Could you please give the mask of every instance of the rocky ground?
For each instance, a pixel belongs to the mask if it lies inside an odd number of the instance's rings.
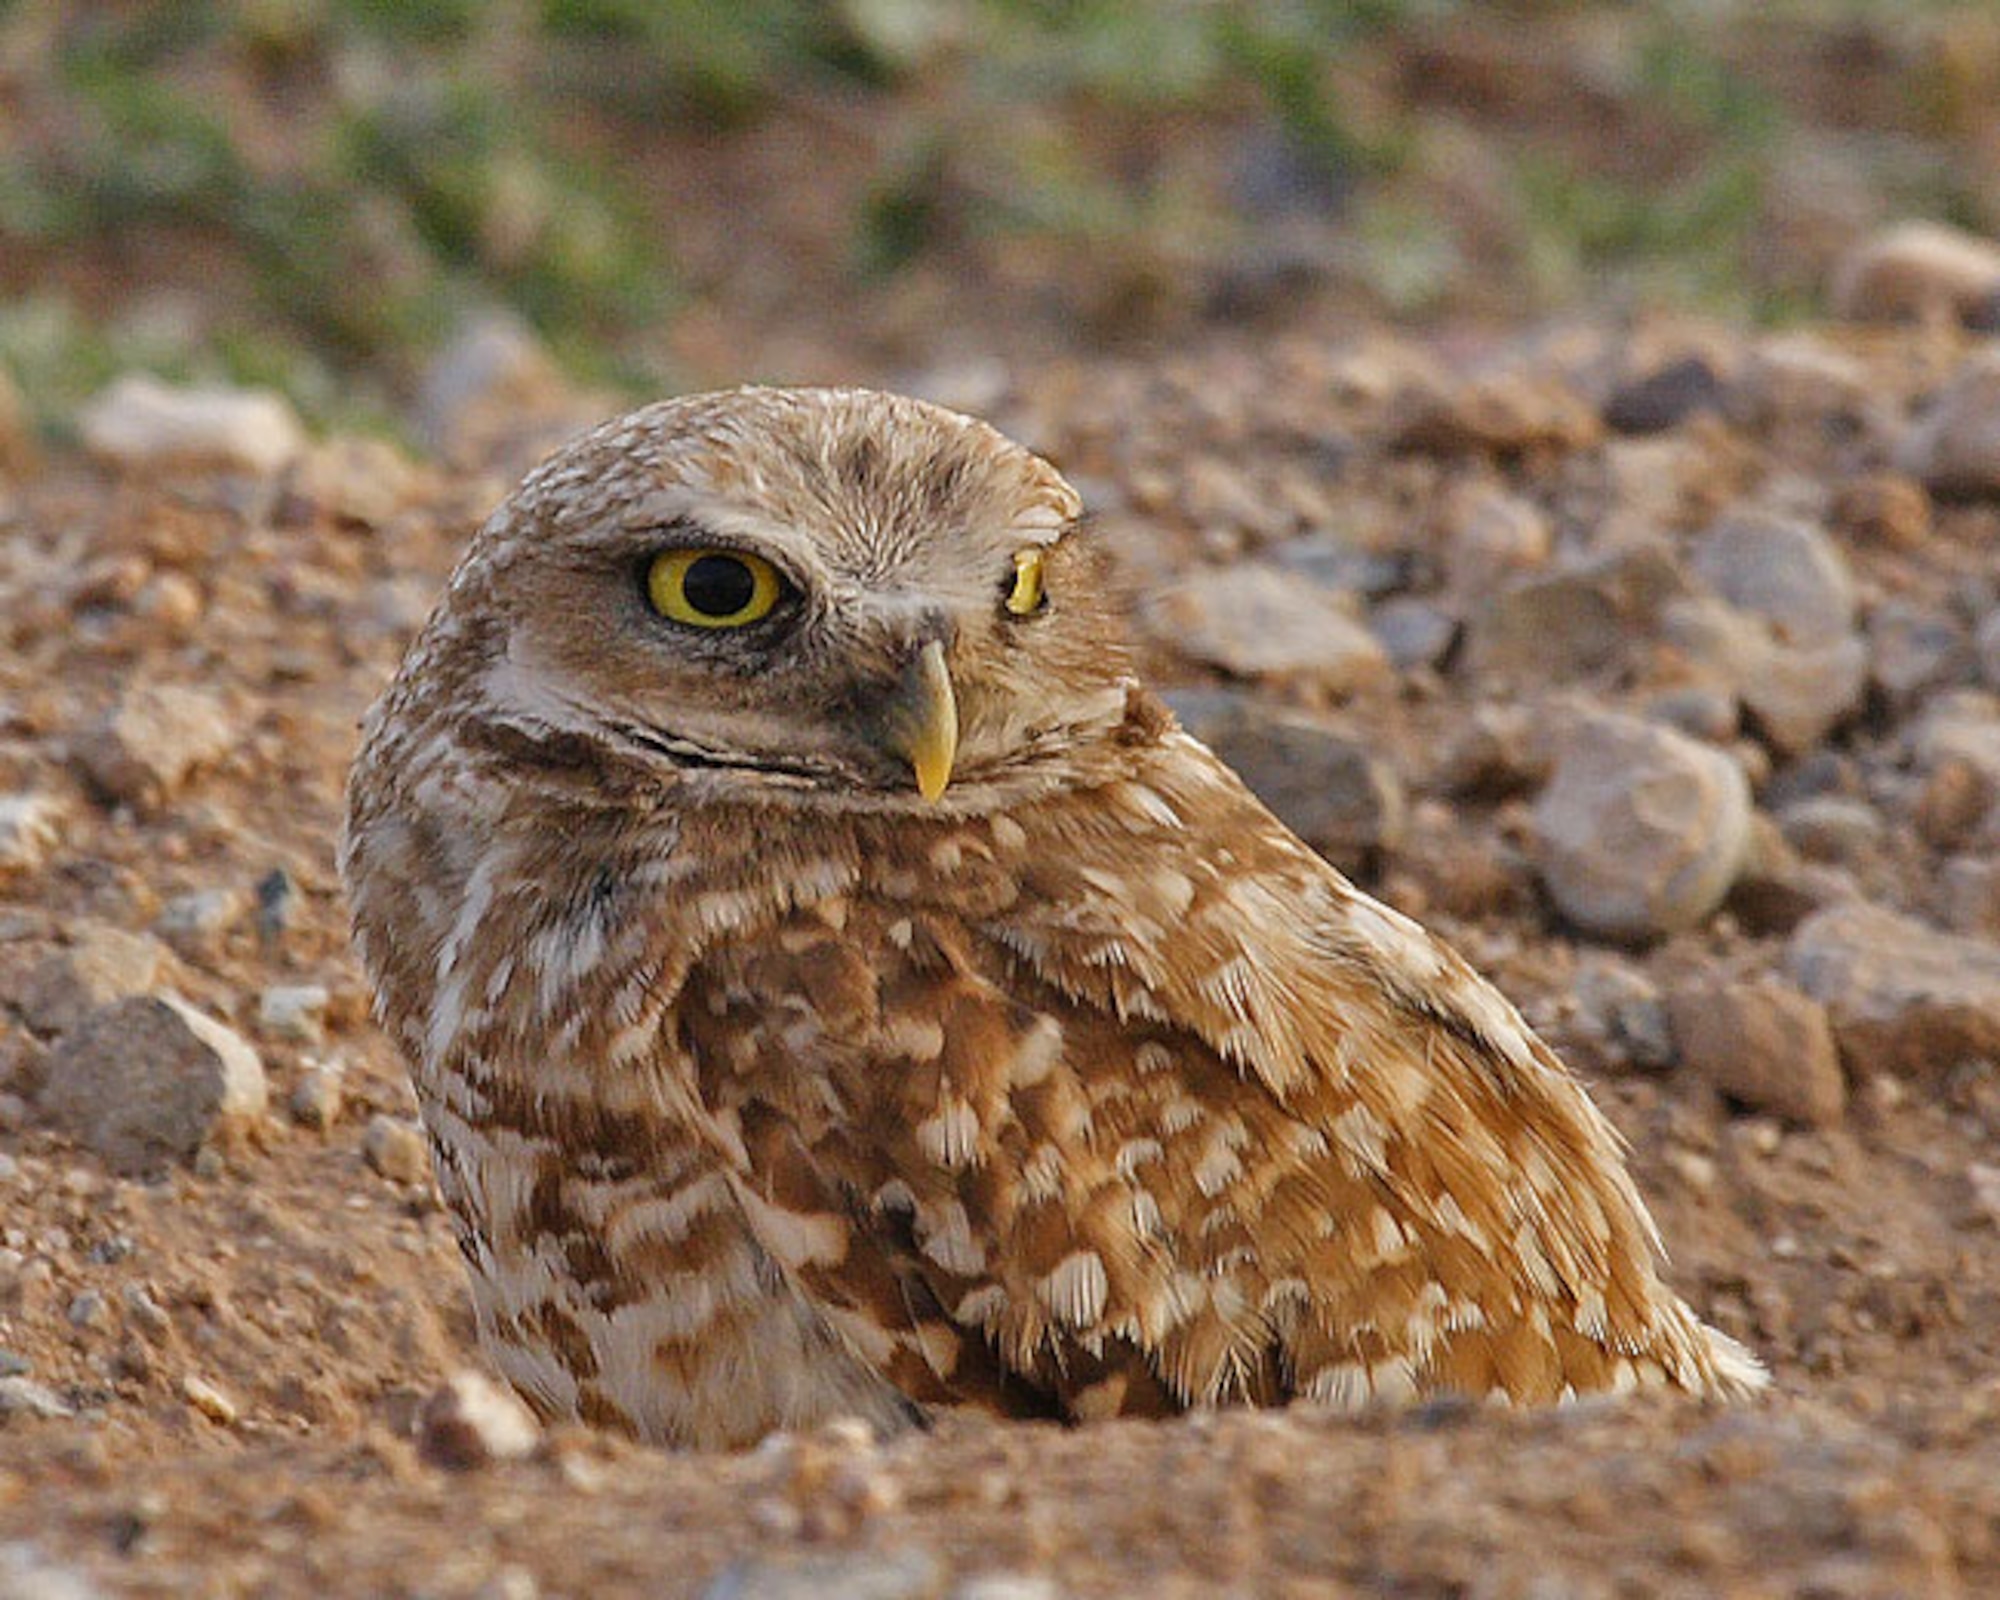
[[[307,440],[281,403],[123,384],[80,419],[81,451],[52,453],[0,419],[0,1596],[291,1594],[979,1597],[1252,1594],[1972,1596],[2000,1591],[2000,354],[1986,337],[2000,279],[1994,259],[1891,238],[1849,264],[1839,305],[1918,318],[1764,333],[1689,321],[1541,326],[1509,336],[1218,335],[1172,359],[929,370],[908,386],[983,414],[1060,462],[1092,503],[1157,676],[1182,710],[1320,850],[1459,945],[1563,1048],[1623,1130],[1693,1303],[1770,1362],[1774,1396],[1735,1413],[1669,1403],[1513,1416],[1450,1406],[1352,1423],[1300,1411],[1077,1430],[955,1422],[885,1448],[839,1429],[727,1459],[667,1456],[575,1432],[540,1433],[478,1380],[458,1268],[394,1052],[371,1027],[332,862],[343,775],[359,714],[386,678],[471,527],[536,451],[596,409],[502,334],[480,334],[433,374],[430,460],[355,438]]]

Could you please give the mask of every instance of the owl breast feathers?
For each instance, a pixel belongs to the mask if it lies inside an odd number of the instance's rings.
[[[1758,1364],[1662,1285],[1657,1237],[1607,1122],[1513,1008],[1437,939],[1355,889],[1293,836],[1131,676],[1118,615],[1071,490],[1048,465],[971,419],[874,392],[749,390],[657,404],[582,437],[533,474],[482,530],[364,731],[342,863],[380,1016],[408,1055],[490,1358],[538,1407],[669,1443],[727,1447],[843,1414],[895,1429],[946,1403],[1069,1420],[1301,1399],[1349,1409],[1449,1393],[1530,1403],[1653,1385],[1737,1397],[1764,1383]]]

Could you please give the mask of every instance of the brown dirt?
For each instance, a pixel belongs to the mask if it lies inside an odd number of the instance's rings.
[[[369,1118],[411,1109],[395,1052],[370,1026],[332,863],[343,776],[357,720],[409,636],[408,591],[436,585],[498,484],[421,469],[407,508],[372,527],[340,520],[301,497],[207,476],[114,481],[61,457],[40,480],[0,496],[0,789],[58,795],[68,813],[49,863],[3,886],[0,1002],[88,919],[145,931],[178,894],[228,888],[245,908],[225,930],[178,941],[171,985],[256,1040],[272,1077],[273,1111],[248,1135],[163,1174],[125,1178],[45,1127],[33,1103],[49,1044],[0,1009],[0,1340],[75,1416],[0,1416],[1,1595],[38,1562],[125,1594],[702,1595],[730,1561],[762,1560],[735,1593],[781,1593],[774,1568],[799,1568],[792,1593],[944,1594],[982,1572],[1039,1573],[1070,1595],[1867,1596],[2000,1593],[2000,1245],[1967,1175],[2000,1138],[2000,1085],[1988,1064],[1906,1081],[1848,1062],[1853,1098],[1839,1127],[1806,1131],[1738,1112],[1686,1071],[1646,1071],[1570,1024],[1579,964],[1602,954],[1556,927],[1520,864],[1518,806],[1436,791],[1437,754],[1481,696],[1463,669],[1418,673],[1334,709],[1421,797],[1411,838],[1382,861],[1376,887],[1447,932],[1589,1068],[1674,1251],[1674,1279],[1707,1316],[1760,1351],[1777,1379],[1769,1402],[1733,1412],[1665,1402],[1511,1416],[1463,1406],[1350,1422],[1302,1411],[1070,1430],[956,1421],[879,1450],[834,1433],[729,1458],[673,1456],[565,1431],[525,1461],[454,1474],[421,1460],[411,1430],[422,1397],[475,1354],[450,1231],[429,1190],[379,1176],[361,1154]],[[1467,482],[1501,483],[1557,512],[1562,529],[1600,526],[1626,494],[1594,432],[1512,449],[1396,448],[1396,383],[1416,347],[1301,340],[1266,347],[1223,343],[1167,364],[1054,367],[1017,377],[988,409],[1081,476],[1135,589],[1325,521],[1364,545],[1436,561],[1441,507]],[[222,695],[238,736],[231,752],[153,810],[106,806],[70,764],[76,735],[136,683],[195,683]],[[1686,457],[1668,517],[1677,537],[1733,492],[1790,474],[1833,487],[1882,465],[1866,433],[1702,415],[1675,430]],[[1865,596],[1947,597],[1991,562],[1996,516],[1976,504],[1936,506],[1930,534],[1906,545],[1842,532]],[[1730,915],[1629,959],[1659,980],[1768,967],[1783,942]],[[1741,335],[1716,329],[1556,335],[1522,344],[1581,391],[1646,347],[1727,346]],[[1886,403],[1908,413],[1961,352],[1943,334],[1841,340]],[[257,1034],[259,992],[308,981],[332,991],[324,1046]],[[284,1114],[309,1058],[346,1062],[343,1112],[322,1132]],[[1921,910],[1934,894],[1939,853],[1905,840],[1878,897]],[[1274,525],[1200,507],[1223,471],[1293,505]],[[1881,711],[1836,736],[1834,751],[1864,771],[1891,763],[1897,720]],[[259,927],[254,889],[279,867],[297,888],[283,928]],[[221,1390],[235,1416],[189,1400],[189,1378]],[[1156,644],[1157,671],[1186,683],[1201,675]],[[1582,692],[1615,701],[1640,685],[1591,682]],[[166,1315],[134,1311],[137,1285]]]

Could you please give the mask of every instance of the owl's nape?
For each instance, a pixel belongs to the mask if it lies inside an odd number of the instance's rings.
[[[1083,1419],[1298,1398],[1350,1408],[1449,1392],[1528,1403],[1655,1384],[1732,1397],[1759,1387],[1761,1370],[1660,1281],[1656,1236],[1609,1125],[1520,1016],[1454,954],[1314,857],[1136,682],[1075,495],[1046,464],[981,425],[912,401],[860,392],[747,390],[666,403],[589,434],[532,475],[483,530],[364,733],[342,863],[381,1018],[408,1055],[491,1359],[537,1406],[663,1442],[720,1446],[846,1414],[892,1429],[931,1404]]]

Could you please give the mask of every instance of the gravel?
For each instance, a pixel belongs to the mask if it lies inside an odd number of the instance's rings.
[[[88,1012],[50,1055],[39,1104],[50,1120],[122,1171],[147,1171],[169,1160],[187,1160],[231,1127],[262,1115],[267,1097],[264,1069],[254,1049],[236,1033],[171,994],[123,999]]]
[[[1695,925],[1721,905],[1735,880],[1747,853],[1751,810],[1749,786],[1734,759],[1661,726],[1626,717],[1596,716],[1561,737],[1552,778],[1535,805],[1533,816],[1536,867],[1560,910],[1579,927],[1612,939],[1643,940]]]

